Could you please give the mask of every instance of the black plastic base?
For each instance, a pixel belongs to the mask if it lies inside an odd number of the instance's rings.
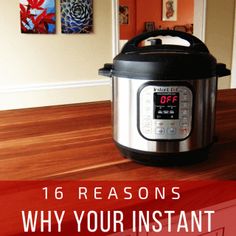
[[[193,151],[177,153],[164,153],[146,152],[128,148],[114,141],[121,153],[124,157],[135,161],[136,162],[146,165],[157,166],[180,166],[194,164],[200,162],[201,162],[207,159],[209,150],[212,145],[212,144],[204,148],[195,150]]]

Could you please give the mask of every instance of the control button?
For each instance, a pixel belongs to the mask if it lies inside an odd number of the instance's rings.
[[[164,123],[159,121],[155,121],[155,125],[158,126],[163,126],[164,124]]]
[[[188,115],[188,110],[186,109],[182,109],[181,112],[182,115]]]
[[[174,114],[176,113],[172,110],[171,109],[170,114]]]
[[[180,126],[183,127],[188,127],[189,125],[189,123],[187,117],[183,117],[181,121],[180,122]]]
[[[188,127],[189,126],[188,122],[181,121],[180,124],[181,127]]]
[[[145,100],[145,103],[149,105],[150,103],[151,105],[151,100]]]
[[[189,129],[187,128],[182,128],[181,130],[180,128],[180,134],[181,132],[184,136],[185,135],[189,134]]]
[[[168,110],[164,110],[164,114],[169,114],[169,111]]]
[[[143,120],[145,123],[150,122],[151,122],[151,117],[145,117]]]
[[[163,135],[165,134],[165,129],[163,128],[156,128],[156,134]]]
[[[151,134],[152,130],[151,128],[145,127],[143,130],[145,134]]]
[[[147,107],[146,106],[145,111],[147,111],[147,112],[151,110],[151,107]]]
[[[182,108],[188,108],[189,104],[188,102],[182,102],[181,105]]]
[[[184,122],[188,122],[188,117],[184,116],[183,118],[182,116],[182,121]]]
[[[143,127],[146,128],[151,128],[151,122],[144,122]]]
[[[159,114],[163,114],[163,111],[159,110],[158,113]]]
[[[171,135],[175,135],[176,133],[176,128],[168,128],[167,131],[167,133]]]
[[[162,123],[156,120],[155,119],[154,125],[157,126],[162,126]]]
[[[144,118],[144,120],[151,120],[152,118],[152,116],[150,115],[146,115]]]

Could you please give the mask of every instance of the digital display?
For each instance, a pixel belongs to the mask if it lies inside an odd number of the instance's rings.
[[[179,93],[175,92],[176,93],[171,93],[167,92],[169,93],[154,93],[154,119],[179,119]]]

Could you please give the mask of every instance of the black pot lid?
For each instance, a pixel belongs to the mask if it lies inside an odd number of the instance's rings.
[[[155,31],[142,34],[134,38],[125,44],[120,54],[114,58],[113,64],[106,64],[104,68],[100,69],[99,73],[106,76],[113,76],[134,79],[163,80],[182,80],[205,79],[217,76],[229,75],[230,71],[226,69],[225,64],[218,64],[215,58],[210,54],[208,49],[204,43],[194,36],[183,32],[168,30],[162,30],[160,31]],[[138,46],[142,41],[151,37],[164,36],[168,36],[176,36],[188,41],[190,45],[189,47],[174,45],[162,45],[160,39],[151,41],[153,45],[141,47]]]

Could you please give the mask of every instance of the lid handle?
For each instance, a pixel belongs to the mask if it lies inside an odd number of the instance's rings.
[[[170,36],[182,38],[190,43],[190,48],[199,52],[205,52],[209,53],[209,51],[205,44],[199,39],[196,37],[190,34],[183,32],[171,30],[157,30],[155,31],[147,32],[139,35],[127,42],[123,48],[121,53],[125,53],[129,52],[136,51],[139,49],[138,46],[139,43],[146,39],[151,38],[149,37],[166,36]]]

